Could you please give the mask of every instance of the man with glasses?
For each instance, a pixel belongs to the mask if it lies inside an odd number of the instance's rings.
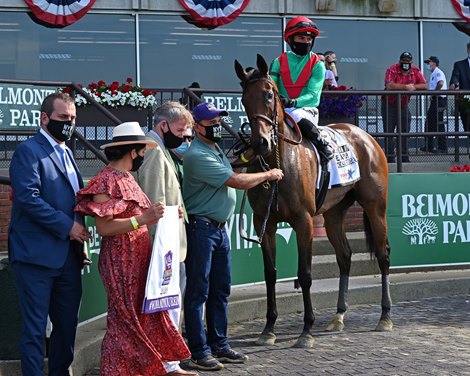
[[[385,77],[385,90],[411,91],[420,90],[427,90],[428,86],[424,77],[419,68],[412,64],[413,59],[410,52],[404,52],[400,55],[399,62],[389,67],[386,72]],[[401,122],[401,133],[409,133],[411,118],[411,113],[408,105],[411,99],[409,95],[401,95],[400,107],[396,95],[382,96],[381,110],[384,127],[384,131],[388,133],[393,133],[398,128],[399,118]],[[385,148],[385,152],[389,163],[394,163],[395,159],[394,155],[395,141],[395,137],[387,137]],[[409,162],[408,145],[408,137],[403,136],[401,144],[402,162]],[[397,112],[400,110],[400,118]]]
[[[152,203],[162,202],[166,205],[178,205],[181,209],[183,216],[180,221],[180,225],[178,233],[180,238],[179,263],[180,269],[172,271],[180,276],[180,307],[168,311],[175,326],[179,329],[182,304],[186,277],[185,273],[184,262],[186,255],[186,238],[185,223],[186,218],[181,187],[182,183],[179,179],[177,168],[171,156],[170,149],[179,148],[184,142],[184,135],[191,131],[193,121],[191,113],[181,104],[175,101],[167,101],[157,108],[154,114],[154,127],[146,136],[157,142],[157,148],[146,150],[144,161],[137,173],[137,181]],[[179,367],[179,362],[165,362],[165,367],[168,372],[175,375],[197,375],[197,373],[183,370]],[[155,235],[155,225],[148,226],[152,241]]]
[[[319,117],[317,107],[319,103],[325,77],[325,65],[319,62],[318,56],[312,50],[315,39],[319,34],[319,30],[314,22],[306,17],[298,16],[289,21],[286,26],[283,39],[289,44],[291,50],[282,54],[271,63],[270,74],[277,86],[285,109],[297,122],[302,133],[306,138],[310,139],[317,148],[320,154],[329,160],[333,157],[333,152],[330,146],[321,136],[317,128]]]

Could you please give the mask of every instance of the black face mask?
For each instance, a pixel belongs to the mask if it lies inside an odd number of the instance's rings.
[[[303,56],[307,55],[310,50],[311,50],[312,46],[312,44],[310,43],[305,43],[297,42],[293,41],[290,46],[293,52],[298,55]]]
[[[140,168],[143,163],[144,159],[144,157],[140,155],[136,155],[138,156],[132,161],[132,166],[131,171],[135,172],[136,171]]]
[[[411,67],[411,64],[409,63],[400,63],[401,69],[404,71],[409,71]]]
[[[69,120],[65,121],[54,120],[49,118],[49,122],[47,126],[48,131],[54,138],[60,141],[66,141],[70,139],[72,135],[76,125],[71,123],[73,122]]]
[[[163,132],[163,140],[166,147],[172,149],[179,147],[182,143],[184,139],[182,138],[184,137],[178,137],[172,133],[168,123],[167,122],[168,127],[168,131],[167,132]]]
[[[205,138],[214,142],[219,142],[222,138],[222,125],[220,124],[215,124],[217,125],[208,126],[204,127],[206,131],[206,135],[204,136]]]

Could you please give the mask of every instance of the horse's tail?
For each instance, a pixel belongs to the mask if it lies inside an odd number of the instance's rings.
[[[366,239],[366,249],[371,253],[371,257],[377,252],[374,248],[374,234],[373,234],[369,218],[364,210],[363,215],[363,220],[364,228]],[[389,255],[390,255],[391,249],[388,238],[386,240],[386,250]]]
[[[364,228],[366,239],[366,249],[371,253],[371,257],[375,254],[374,243],[374,238],[369,218],[366,213],[367,212],[363,211],[363,220]]]

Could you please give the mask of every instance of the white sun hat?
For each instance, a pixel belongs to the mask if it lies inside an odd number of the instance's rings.
[[[113,135],[112,142],[107,144],[103,145],[99,148],[104,149],[108,147],[131,144],[146,144],[148,148],[153,148],[158,144],[153,140],[146,137],[140,126],[139,122],[126,122],[116,126],[113,130]]]

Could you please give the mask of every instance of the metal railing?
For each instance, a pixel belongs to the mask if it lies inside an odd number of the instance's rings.
[[[463,95],[470,95],[470,91],[449,91],[441,92],[447,96],[447,102],[442,110],[441,131],[429,132],[426,126],[426,116],[432,97],[437,92],[427,91],[397,91],[370,90],[366,91],[324,91],[323,97],[347,97],[352,95],[362,97],[362,105],[358,108],[351,121],[374,137],[385,150],[387,145],[387,140],[393,140],[397,147],[393,154],[396,159],[397,172],[403,171],[403,158],[406,157],[415,163],[427,162],[432,163],[436,162],[461,163],[467,162],[469,151],[468,137],[470,133],[464,131],[458,117],[459,97]],[[121,122],[110,110],[95,101],[74,82],[29,81],[19,80],[0,80],[0,84],[5,83],[21,85],[36,85],[58,87],[70,87],[74,93],[78,93],[85,97],[97,110],[110,120],[106,125],[81,126],[79,116],[77,118],[77,128],[69,145],[73,151],[79,167],[85,170],[85,176],[90,176],[104,166],[106,159],[98,147],[110,139],[113,127]],[[237,90],[198,89],[194,88],[170,89],[156,89],[156,106],[167,100],[177,100],[191,109],[204,98],[218,95],[241,96],[241,92]],[[0,128],[0,169],[7,170],[11,157],[18,143],[35,134],[36,130],[21,130]],[[401,127],[402,119],[398,115],[397,128],[393,131],[387,131],[382,114],[382,98],[385,95],[396,97],[398,106],[388,108],[398,113],[409,112],[410,130],[405,132]],[[444,137],[448,150],[437,153],[427,153],[420,150],[424,145],[426,137]],[[224,123],[226,130],[222,144],[226,151],[238,137],[238,125]],[[0,175],[0,184],[8,184],[8,177]],[[150,129],[153,114],[149,114],[149,121],[147,125]],[[403,149],[405,139],[408,146],[408,154]],[[333,117],[330,122],[337,122]]]

